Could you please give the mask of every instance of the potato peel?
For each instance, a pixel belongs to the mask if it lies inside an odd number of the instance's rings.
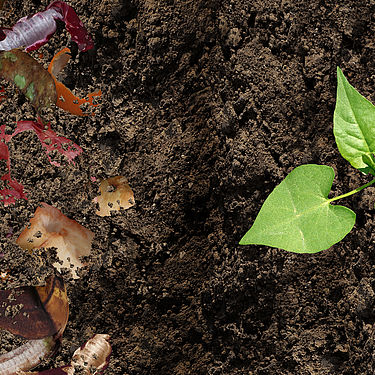
[[[54,265],[59,271],[63,268],[68,268],[72,270],[72,275],[74,279],[78,278],[76,271],[85,265],[78,258],[90,255],[91,247],[91,243],[94,236],[92,232],[76,222],[62,214],[59,210],[43,202],[42,207],[38,207],[32,219],[30,219],[30,227],[24,229],[16,241],[18,245],[24,249],[31,250],[41,248],[56,248],[58,257],[62,263],[55,263]]]
[[[135,205],[134,194],[132,190],[127,182],[126,178],[122,176],[117,176],[110,178],[106,179],[101,182],[99,188],[101,195],[95,198],[94,197],[94,202],[99,203],[99,209],[96,214],[103,217],[111,215],[111,211],[118,211],[121,209],[128,209]]]

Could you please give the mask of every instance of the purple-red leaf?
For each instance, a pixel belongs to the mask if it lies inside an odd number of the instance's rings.
[[[71,34],[72,40],[77,43],[78,47],[80,51],[86,51],[92,49],[94,46],[93,40],[85,27],[72,7],[67,4],[63,1],[55,1],[49,5],[46,10],[53,9],[59,12],[63,15],[63,20],[65,23],[67,31]]]
[[[5,189],[0,189],[0,196],[4,197],[0,199],[5,205],[14,204],[16,200],[21,199],[27,200],[26,194],[24,192],[24,186],[11,178],[11,170],[9,150],[7,144],[14,136],[24,131],[33,130],[37,135],[42,145],[45,149],[49,160],[52,165],[59,166],[61,165],[57,162],[52,160],[50,156],[50,152],[55,151],[66,157],[68,161],[74,163],[73,159],[78,155],[82,153],[82,148],[70,140],[62,136],[58,136],[51,128],[50,123],[45,126],[39,117],[38,122],[32,121],[19,121],[15,130],[12,134],[5,134],[5,125],[0,126],[0,161],[5,160],[8,172],[2,176],[0,178],[6,185]]]

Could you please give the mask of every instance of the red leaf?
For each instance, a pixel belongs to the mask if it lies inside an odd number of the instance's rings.
[[[82,148],[70,140],[62,136],[58,136],[51,128],[50,123],[46,124],[47,128],[45,130],[45,126],[40,118],[38,118],[38,122],[32,121],[19,121],[15,130],[11,136],[11,138],[16,135],[24,131],[31,130],[35,132],[39,139],[43,147],[45,147],[48,158],[51,164],[57,166],[61,165],[57,162],[52,160],[49,154],[52,151],[56,151],[66,157],[68,161],[74,164],[73,159],[77,156],[83,152]],[[66,150],[62,145],[67,144]],[[50,140],[50,144],[46,143]]]
[[[0,196],[4,196],[0,199],[4,204],[5,206],[13,204],[19,199],[23,199],[27,200],[26,194],[24,192],[24,186],[15,180],[11,178],[11,171],[9,150],[7,144],[4,142],[9,142],[14,136],[24,131],[33,130],[37,135],[43,147],[45,147],[48,158],[51,164],[57,166],[61,165],[57,162],[52,160],[49,154],[53,151],[56,151],[66,157],[68,161],[74,163],[73,159],[78,155],[82,153],[82,148],[70,140],[62,136],[58,136],[51,128],[50,123],[46,124],[46,128],[39,117],[38,122],[32,121],[19,121],[14,132],[11,134],[5,134],[5,125],[0,126],[0,160],[5,160],[7,166],[8,172],[1,177],[0,178],[5,183],[6,187],[0,190]]]
[[[9,172],[1,177],[1,180],[6,181],[10,188],[5,188],[0,190],[0,194],[5,197],[1,200],[4,204],[6,206],[13,204],[19,199],[23,199],[27,200],[27,196],[26,195],[23,191],[24,190],[24,186],[16,181],[17,180],[12,180]]]

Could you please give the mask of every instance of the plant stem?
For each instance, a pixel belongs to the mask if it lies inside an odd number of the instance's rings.
[[[375,183],[375,179],[374,179],[369,182],[349,192],[338,196],[330,199],[329,198],[328,202],[336,201],[336,200],[344,198],[352,195],[362,190]]]

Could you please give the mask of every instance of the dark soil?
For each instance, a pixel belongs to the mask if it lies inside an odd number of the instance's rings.
[[[82,270],[78,281],[67,280],[71,313],[59,354],[39,368],[42,369],[68,363],[74,350],[94,333],[109,333],[114,350],[107,375],[180,374],[320,374],[373,374],[375,365],[375,291],[374,207],[375,187],[342,202],[357,212],[357,223],[350,235],[327,251],[313,255],[292,253],[261,246],[238,247],[238,241],[250,227],[267,195],[294,168],[305,163],[325,164],[335,168],[334,195],[345,192],[367,181],[339,155],[332,132],[336,84],[336,66],[340,66],[353,85],[369,99],[375,101],[375,5],[373,1],[219,0],[171,1],[135,0],[69,0],[95,39],[96,54],[80,54],[66,70],[64,82],[79,95],[102,88],[102,104],[94,117],[76,117],[55,108],[49,115],[54,130],[78,143],[84,151],[75,164],[52,167],[34,133],[18,134],[10,144],[13,177],[24,184],[29,199],[1,209],[1,241],[5,255],[2,265],[13,274],[6,287],[41,282],[51,269],[48,258],[40,267],[40,259],[17,248],[14,242],[41,201],[49,203],[96,234],[89,266]],[[135,194],[136,206],[106,218],[97,217],[92,199],[97,195],[98,180],[118,175],[126,176]],[[1,122],[13,127],[17,120],[36,119],[36,114],[24,97],[6,84],[8,99],[1,104]],[[1,21],[4,26],[11,26],[17,19],[43,9],[49,3],[45,0],[9,0]],[[58,50],[69,44],[70,36],[62,29],[41,50],[46,64]]]

